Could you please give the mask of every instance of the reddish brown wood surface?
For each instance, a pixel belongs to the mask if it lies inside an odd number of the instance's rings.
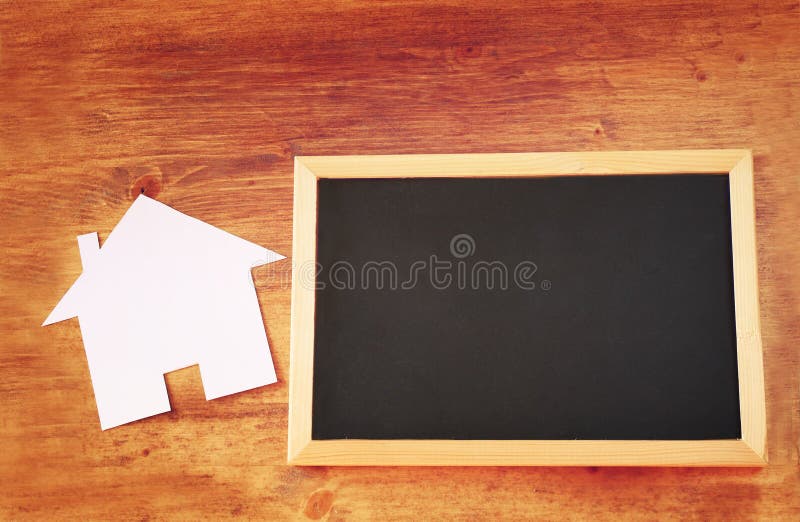
[[[501,2],[257,2],[49,3],[0,0],[0,347],[0,519],[242,517],[265,519],[620,519],[797,519],[800,515],[800,384],[800,234],[800,4],[796,2],[692,2],[622,1],[609,6],[584,1],[517,7]],[[292,468],[285,465],[289,350],[289,260],[253,272],[281,383],[206,403],[196,367],[167,376],[173,412],[101,433],[77,320],[40,329],[42,320],[81,270],[75,235],[97,230],[104,239],[136,194],[142,191],[185,212],[287,255],[291,250],[292,155],[338,154],[706,148],[753,148],[755,158],[758,246],[767,390],[769,465],[766,469],[478,468]]]

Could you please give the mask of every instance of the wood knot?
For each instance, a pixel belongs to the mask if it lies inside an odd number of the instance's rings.
[[[482,54],[482,49],[480,46],[472,45],[465,46],[456,48],[456,54],[458,58],[479,58]]]
[[[135,179],[130,188],[130,196],[132,200],[142,194],[154,199],[162,190],[162,177],[160,169],[156,168],[149,171],[149,172]]]
[[[606,118],[601,118],[600,120],[594,127],[593,133],[595,137],[614,139],[616,136],[616,123],[613,121]]]
[[[315,491],[309,498],[304,510],[304,514],[310,519],[317,520],[323,517],[330,509],[333,503],[334,495],[332,491],[324,489]]]
[[[697,81],[699,82],[703,82],[707,80],[707,74],[703,71],[697,71],[695,76]]]

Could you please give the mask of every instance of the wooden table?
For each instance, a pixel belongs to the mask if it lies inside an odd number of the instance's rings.
[[[796,519],[800,514],[800,384],[800,20],[798,1],[760,3],[624,1],[611,8],[582,1],[519,9],[501,2],[443,3],[401,0],[393,3],[305,2],[127,2],[116,8],[103,2],[47,3],[1,0],[0,5],[0,235],[3,257],[0,266],[0,416],[0,519],[242,517],[264,519],[493,519],[497,518]],[[742,147],[754,149],[763,334],[767,386],[769,467],[762,469],[532,468],[297,468],[285,466],[289,349],[289,260],[253,271],[280,383],[206,403],[196,366],[166,376],[174,411],[105,432],[100,429],[77,320],[41,329],[41,322],[81,270],[75,236],[96,230],[104,239],[136,195],[143,192],[189,214],[285,254],[291,254],[292,162],[293,155],[704,148]]]

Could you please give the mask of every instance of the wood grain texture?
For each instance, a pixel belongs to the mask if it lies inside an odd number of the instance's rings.
[[[721,149],[707,150],[613,151],[467,154],[309,156],[295,157],[293,260],[291,326],[288,462],[300,465],[537,465],[560,466],[578,465],[629,466],[761,466],[766,464],[766,430],[762,348],[759,317],[753,186],[753,163],[751,150]],[[322,178],[495,177],[529,177],[646,174],[706,173],[728,176],[731,198],[732,255],[736,321],[741,440],[678,441],[652,440],[605,441],[599,440],[353,440],[317,441],[312,439],[312,403],[314,372],[315,303],[317,230],[317,181]]]
[[[291,461],[306,447],[312,436],[312,415],[314,354],[313,350],[315,334],[314,315],[315,308],[317,224],[317,177],[301,162],[300,158],[295,158],[294,175],[294,194],[292,276],[292,298],[290,336],[290,383],[288,423],[287,461]]]
[[[642,466],[643,461],[662,466],[696,466],[700,463],[705,466],[734,466],[757,467],[764,464],[760,456],[743,440],[685,441],[541,440],[313,440],[294,457],[293,462],[300,465],[325,464],[368,466],[378,462],[384,465],[408,465],[415,462],[419,466],[523,466],[527,465],[548,466],[577,466],[590,464],[598,466]]]
[[[573,1],[523,7],[495,2],[250,2],[127,2],[116,7],[103,2],[0,2],[0,291],[0,445],[0,519],[251,517],[263,519],[564,519],[789,520],[800,516],[800,350],[800,239],[796,231],[800,218],[800,4],[796,1],[758,2],[624,0],[606,4]],[[196,369],[179,371],[167,377],[173,412],[101,433],[77,322],[38,326],[80,271],[76,235],[97,230],[103,240],[137,193],[144,192],[184,212],[287,255],[291,250],[293,155],[377,154],[677,149],[749,148],[753,149],[759,282],[767,407],[769,467],[761,469],[529,468],[292,468],[285,466],[289,351],[290,260],[253,271],[280,383],[206,403]]]
[[[767,434],[763,364],[763,348],[759,315],[758,282],[758,268],[756,254],[754,185],[752,153],[748,152],[729,173],[729,184],[731,215],[731,231],[734,289],[740,412],[742,438],[762,459],[768,459],[766,444]]]
[[[573,152],[491,153],[477,155],[463,154],[430,154],[343,156],[302,156],[299,160],[319,177],[332,178],[367,177],[381,178],[402,177],[453,177],[466,176],[483,177],[579,175],[704,173],[710,174],[727,173],[749,152],[741,149],[718,149],[710,150],[593,151]]]

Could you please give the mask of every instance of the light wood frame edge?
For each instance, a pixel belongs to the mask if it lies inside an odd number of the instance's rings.
[[[311,426],[313,367],[314,325],[314,288],[316,255],[317,178],[299,159],[295,157],[292,265],[292,295],[290,329],[290,366],[288,422],[289,426],[288,451],[288,459],[290,463],[298,457],[311,441]]]
[[[298,465],[600,465],[627,466],[651,465],[668,466],[763,466],[767,463],[765,398],[758,298],[752,151],[741,149],[653,151],[365,156],[318,156],[295,157],[294,227],[293,246],[288,463]],[[625,174],[665,174],[670,173],[729,174],[737,345],[742,440],[674,441],[648,440],[622,441],[558,440],[554,441],[454,440],[311,440],[311,419],[313,375],[314,287],[316,236],[316,183],[319,178],[429,177],[492,177]]]

